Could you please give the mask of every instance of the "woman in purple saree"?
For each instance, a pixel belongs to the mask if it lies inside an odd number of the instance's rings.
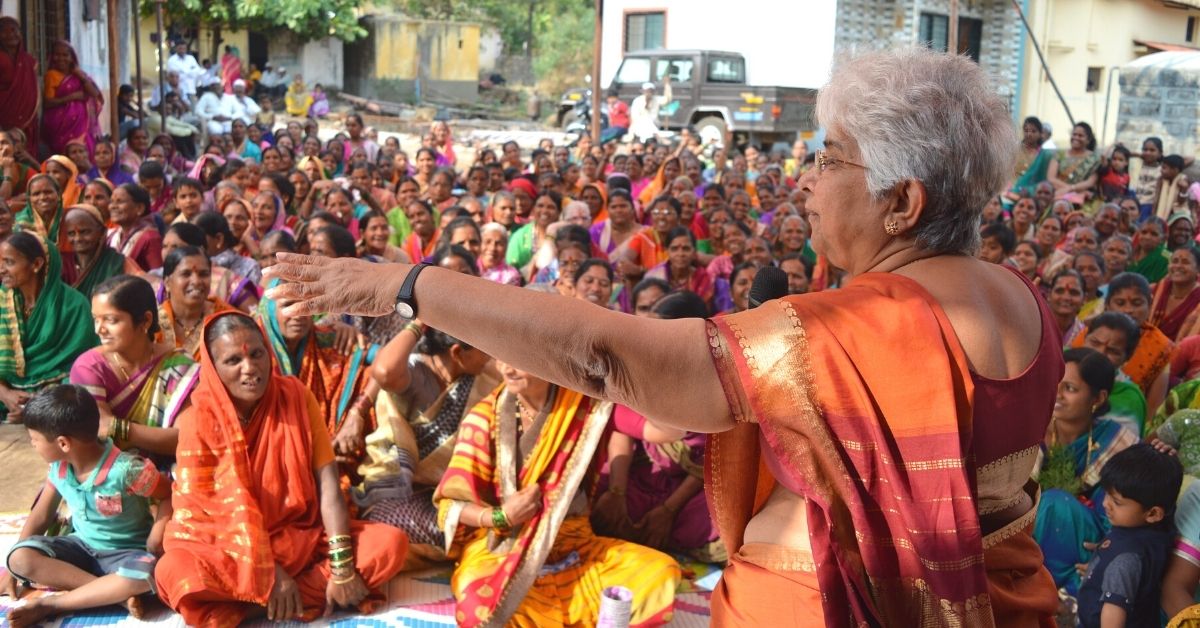
[[[103,105],[103,96],[93,80],[80,68],[77,55],[69,43],[65,41],[58,41],[53,44],[50,60],[50,67],[44,76],[44,107],[42,125],[43,139],[49,146],[53,154],[66,154],[66,146],[74,141],[87,146],[89,155],[93,155],[99,130],[97,115]]]

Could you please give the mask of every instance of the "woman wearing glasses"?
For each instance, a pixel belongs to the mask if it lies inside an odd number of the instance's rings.
[[[1057,611],[1056,591],[1030,533],[1035,503],[1024,487],[1037,456],[1064,367],[1052,319],[1019,273],[975,259],[982,209],[1012,175],[1011,119],[984,72],[972,61],[917,48],[864,54],[843,62],[818,96],[816,113],[828,136],[816,167],[801,178],[815,249],[850,275],[841,289],[797,295],[708,321],[637,319],[550,295],[531,294],[437,269],[397,267],[387,275],[367,275],[364,262],[287,257],[270,272],[293,281],[278,296],[298,299],[297,312],[345,311],[375,315],[397,307],[420,310],[420,319],[506,362],[569,389],[626,405],[655,423],[710,434],[706,492],[731,562],[711,600],[715,625],[772,624],[790,616],[802,625],[882,624],[1031,625]]]

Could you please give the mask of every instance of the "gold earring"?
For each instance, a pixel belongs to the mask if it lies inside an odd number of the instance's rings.
[[[889,235],[895,236],[900,233],[900,227],[898,223],[894,221],[890,220],[885,223],[885,232]]]

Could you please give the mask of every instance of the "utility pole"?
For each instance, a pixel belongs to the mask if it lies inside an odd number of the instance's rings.
[[[109,66],[108,70],[110,93],[108,101],[110,117],[110,136],[114,141],[119,142],[119,92],[120,86],[118,65],[117,4],[117,0],[108,0],[106,17],[107,25],[107,49]]]
[[[958,23],[959,22],[958,15],[959,4],[958,0],[949,0],[948,35],[947,52],[952,55],[957,55],[960,53],[958,41],[959,32]]]
[[[142,87],[141,57],[140,34],[140,0],[130,0],[134,36],[135,54],[134,61],[135,75],[136,79],[134,91],[137,99],[139,122],[139,126],[143,125],[145,111],[143,107],[143,103],[141,91]]]
[[[1072,126],[1075,127],[1075,121],[1068,106],[1051,73],[1040,46],[1031,28],[1018,0],[1011,0],[1013,6],[1017,12],[1020,18],[1049,81],[1065,111]]]
[[[166,117],[164,65],[163,12],[163,5],[166,0],[155,0],[156,7],[156,11],[158,71],[159,94],[160,100],[159,105],[161,120],[162,132],[166,133]]]
[[[592,74],[591,83],[591,107],[592,111],[591,126],[591,133],[594,145],[599,145],[601,132],[601,111],[600,107],[601,99],[601,63],[603,22],[603,0],[595,0],[595,17]]]

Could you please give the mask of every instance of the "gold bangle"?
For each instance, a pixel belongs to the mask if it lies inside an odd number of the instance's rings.
[[[612,493],[618,496],[622,497],[626,496],[626,489],[622,487],[617,487],[616,485],[610,484],[607,491]]]
[[[403,331],[408,331],[414,334],[417,340],[420,341],[423,337],[424,330],[422,325],[414,322],[410,322],[404,326]]]
[[[477,517],[477,528],[484,529],[484,515],[489,512],[489,509],[484,508],[480,507],[479,513]]]
[[[332,580],[333,584],[337,585],[341,585],[349,583],[353,581],[358,576],[357,572],[354,572],[348,577],[340,580],[336,578]]]
[[[342,534],[329,537],[328,543],[331,547],[340,543],[344,543],[349,544],[352,540],[350,535],[346,534]]]

